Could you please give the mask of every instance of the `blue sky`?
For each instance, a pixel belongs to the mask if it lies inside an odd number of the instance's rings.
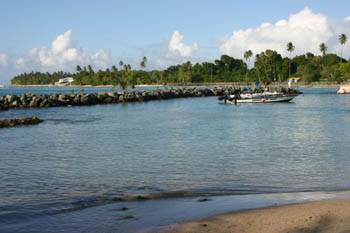
[[[82,56],[82,53],[90,53],[91,57],[87,57],[78,61],[91,61],[93,55],[100,51],[105,52],[104,61],[108,61],[105,65],[115,64],[121,59],[136,65],[138,60],[144,55],[148,57],[150,61],[149,68],[161,68],[168,65],[186,60],[197,61],[212,60],[224,53],[240,56],[233,51],[238,47],[233,44],[238,39],[233,35],[233,31],[252,29],[257,29],[264,23],[274,24],[283,19],[288,20],[291,15],[300,13],[307,7],[312,13],[308,12],[305,17],[315,17],[320,14],[326,17],[331,24],[344,19],[350,15],[350,1],[306,1],[298,0],[290,1],[284,0],[274,1],[233,1],[223,0],[219,1],[199,0],[176,1],[146,0],[113,1],[105,0],[62,0],[58,1],[50,0],[2,0],[0,10],[0,57],[4,62],[0,64],[0,81],[8,78],[6,73],[12,74],[35,69],[43,71],[46,65],[35,61],[29,61],[27,54],[33,47],[39,50],[43,46],[50,47],[55,39],[71,29],[71,34],[66,36],[67,46],[79,49],[78,56]],[[172,51],[168,52],[169,42],[178,30],[178,42]],[[55,67],[73,69],[63,64],[67,61],[63,61]],[[47,71],[53,71],[52,63],[47,63]],[[185,54],[180,51],[187,46],[191,50]],[[14,67],[15,61],[20,58],[24,60],[16,63],[22,65]],[[335,43],[336,40],[327,37],[325,40]],[[245,44],[238,48],[245,49],[250,46]],[[97,68],[99,63],[95,59],[94,64]],[[227,44],[231,37],[231,45]],[[261,49],[255,45],[255,49]]]

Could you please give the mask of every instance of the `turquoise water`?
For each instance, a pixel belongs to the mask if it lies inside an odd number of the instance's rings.
[[[178,99],[136,103],[73,107],[62,107],[43,109],[14,109],[0,112],[0,119],[30,116],[38,116],[46,121],[38,125],[12,128],[0,130],[0,228],[5,227],[10,232],[21,231],[20,225],[30,220],[40,219],[44,216],[55,216],[70,212],[81,212],[88,208],[115,203],[120,197],[131,201],[139,195],[153,199],[168,197],[191,197],[223,195],[241,195],[315,191],[350,190],[350,142],[350,95],[336,95],[337,88],[300,88],[305,94],[295,98],[291,103],[226,105],[218,104],[216,97]],[[16,94],[29,91],[28,89],[16,88]],[[89,91],[96,92],[102,90],[94,88]],[[41,91],[34,88],[31,92],[37,93]]]

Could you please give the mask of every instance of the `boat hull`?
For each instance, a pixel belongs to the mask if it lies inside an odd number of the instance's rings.
[[[268,96],[257,98],[246,98],[234,100],[235,99],[224,99],[224,102],[227,104],[246,103],[267,103],[286,102],[290,102],[293,98],[297,96],[298,95],[280,95],[276,96]]]

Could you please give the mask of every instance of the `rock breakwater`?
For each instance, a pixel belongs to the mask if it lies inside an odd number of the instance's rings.
[[[0,128],[14,127],[20,125],[27,125],[38,124],[44,121],[36,117],[27,117],[29,118],[11,119],[0,120]]]
[[[171,99],[176,98],[197,97],[218,96],[231,94],[237,91],[243,93],[247,91],[242,88],[234,87],[224,87],[202,88],[195,88],[158,89],[147,91],[132,91],[123,93],[121,92],[108,92],[71,94],[60,94],[36,95],[31,93],[18,95],[12,95],[0,96],[0,110],[7,110],[13,108],[42,108],[64,106],[78,106],[104,104],[134,102],[139,102],[155,100]],[[300,94],[301,92],[297,90],[288,88],[254,88],[248,92],[262,92],[267,89],[270,91],[275,91],[279,92]]]

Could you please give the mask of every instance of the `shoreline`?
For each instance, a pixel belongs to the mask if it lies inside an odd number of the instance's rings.
[[[306,202],[307,203],[288,204],[277,206],[268,206],[268,207],[234,211],[229,213],[212,216],[183,223],[168,226],[164,233],[195,233],[199,232],[232,233],[254,232],[267,233],[283,233],[281,232],[298,233],[307,232],[342,233],[350,231],[350,198],[346,198]]]
[[[179,84],[170,84],[166,85],[170,88],[172,86],[182,87],[201,86],[217,86],[221,87],[230,86],[251,86],[256,85],[251,83],[247,85],[244,83],[192,83],[191,83],[183,85]],[[114,88],[112,87],[119,88],[119,85],[95,85],[97,86],[91,85],[78,85],[58,86],[50,84],[46,85],[47,84],[43,85],[11,85],[6,87],[20,87],[24,88],[29,87],[63,87],[67,88],[71,87],[75,88],[79,88],[83,87],[84,88],[107,87]],[[332,83],[312,83],[308,84],[302,83],[292,84],[292,88],[295,87],[339,87],[343,85],[346,85],[347,83],[338,84]],[[164,85],[158,84],[138,84],[140,85],[135,85],[135,87],[164,87]],[[279,87],[286,87],[289,85],[286,83],[272,83],[268,86],[274,87],[278,86]]]
[[[219,196],[209,196],[187,197],[154,199],[139,201],[135,201],[117,202],[104,205],[99,205],[89,208],[75,209],[77,210],[60,213],[60,218],[54,217],[58,215],[45,214],[34,218],[24,219],[7,224],[0,225],[4,232],[27,232],[28,228],[35,232],[42,232],[44,228],[46,232],[62,232],[93,233],[97,230],[103,232],[144,233],[159,233],[198,232],[219,232],[255,233],[259,232],[264,233],[275,233],[272,231],[260,232],[261,227],[256,231],[249,230],[231,231],[219,231],[226,229],[221,227],[226,223],[224,219],[220,222],[215,221],[225,216],[229,216],[233,214],[244,214],[256,211],[264,211],[269,209],[273,209],[286,208],[301,203],[308,203],[318,201],[350,198],[350,191],[318,191],[316,192],[278,193],[241,195]],[[186,225],[191,224],[199,231],[180,231],[179,228]],[[263,214],[259,217],[264,219],[261,226],[265,226],[268,216]],[[299,216],[304,213],[296,209],[295,216]],[[289,231],[291,233],[301,233],[307,231]],[[82,225],[82,223],[90,223],[88,227]],[[197,224],[207,224],[205,227]],[[254,222],[245,222],[247,225]],[[288,231],[276,231],[285,233]],[[343,231],[338,233],[344,233],[349,231]],[[203,199],[207,199],[207,201],[200,201]],[[219,227],[213,225],[218,223]]]

